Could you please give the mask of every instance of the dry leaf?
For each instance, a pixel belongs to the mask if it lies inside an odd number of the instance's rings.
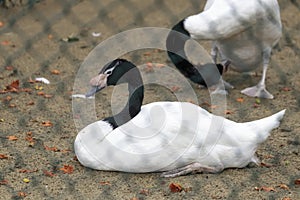
[[[181,192],[183,189],[181,185],[176,183],[171,183],[169,186],[169,190],[170,188],[171,192],[176,193],[177,192]]]
[[[261,166],[269,168],[269,167],[273,167],[273,165],[271,164],[266,163],[262,162],[260,164]]]
[[[39,169],[30,170],[26,169],[22,169],[18,171],[20,172],[18,173],[31,173],[39,171],[37,170]]]
[[[53,96],[54,95],[46,94],[43,96],[46,98],[52,98]]]
[[[59,169],[62,171],[64,172],[62,173],[68,174],[72,174],[74,170],[73,166],[69,165],[65,165],[61,168]]]
[[[20,197],[26,197],[28,195],[24,192],[19,192],[18,195]]]
[[[45,147],[44,145],[45,150],[56,152],[57,152],[61,151],[57,148],[55,147],[49,147],[45,145]]]
[[[138,193],[146,196],[150,195],[149,194],[149,190],[145,189],[143,189]]]
[[[0,183],[0,185],[4,185],[8,184],[8,181],[4,179],[5,180],[1,180]]]
[[[112,184],[108,181],[100,181],[100,185],[110,185]]]
[[[284,87],[283,86],[282,91],[287,91],[285,92],[290,91],[292,90],[292,89],[288,87]]]
[[[50,72],[55,75],[59,75],[60,73],[60,71],[55,69]]]
[[[43,170],[44,175],[50,177],[56,176],[55,175],[55,174],[46,170]]]
[[[295,185],[300,185],[300,179],[296,179],[294,182]]]
[[[7,66],[4,68],[8,71],[10,71],[14,70],[14,67],[13,66]]]
[[[54,125],[49,121],[44,121],[43,123],[42,121],[42,126],[46,127],[50,127]]]
[[[255,187],[255,190],[260,191],[264,191],[269,192],[273,191],[276,192],[276,191],[273,187],[269,187],[263,186],[261,187]]]
[[[241,103],[244,102],[244,98],[242,97],[238,98],[237,97],[236,101]]]
[[[7,40],[3,41],[0,43],[4,46],[6,46],[10,44],[11,43]]]
[[[12,103],[10,104],[9,105],[10,108],[15,108],[16,106],[17,105]]]
[[[180,89],[180,87],[178,86],[172,86],[171,89],[172,92],[178,92]]]
[[[289,187],[285,184],[281,184],[277,187],[281,187],[280,188],[285,190],[289,190]]]
[[[4,24],[1,20],[0,22],[0,27],[3,27],[4,25]]]
[[[27,178],[25,178],[24,177],[23,182],[28,183],[31,181]]]
[[[38,93],[37,91],[37,95],[42,96],[46,95],[45,94],[43,91],[39,91]]]
[[[7,139],[11,141],[15,141],[19,139],[15,136],[7,136]]]
[[[34,105],[34,101],[30,101],[25,105]]]
[[[8,159],[8,156],[4,154],[0,154],[0,159]]]
[[[285,197],[281,200],[293,200],[289,197]]]

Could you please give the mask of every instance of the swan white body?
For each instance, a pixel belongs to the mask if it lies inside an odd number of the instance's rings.
[[[255,152],[258,145],[268,137],[270,131],[279,126],[279,122],[283,116],[285,111],[282,111],[269,117],[256,121],[244,123],[237,123],[224,118],[213,115],[200,107],[190,103],[174,102],[156,102],[142,106],[141,111],[133,118],[128,122],[115,129],[107,122],[103,121],[98,121],[91,124],[80,131],[76,138],[74,146],[76,155],[81,164],[87,167],[99,170],[120,171],[138,173],[162,171],[169,171],[162,175],[166,177],[171,177],[194,172],[216,172],[221,171],[225,168],[237,167],[238,168],[245,167],[250,161],[257,162]]]
[[[217,61],[217,55],[219,54],[222,63],[231,62],[230,67],[239,72],[248,72],[253,70],[260,66],[263,66],[263,72],[261,81],[258,85],[244,90],[241,92],[249,96],[256,96],[264,98],[274,98],[265,88],[265,81],[266,73],[270,58],[272,49],[279,40],[282,34],[282,29],[279,6],[277,0],[249,0],[245,1],[237,0],[208,0],[203,12],[199,14],[191,16],[185,19],[184,23],[184,27],[190,34],[192,38],[204,40],[214,40],[211,54],[215,62]]]

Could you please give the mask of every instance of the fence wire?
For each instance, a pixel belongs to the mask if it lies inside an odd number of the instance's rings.
[[[0,88],[1,92],[0,135],[0,199],[164,199],[300,199],[300,162],[299,155],[300,139],[299,112],[300,100],[299,89],[300,21],[300,2],[296,0],[279,0],[283,27],[283,36],[273,54],[271,66],[268,72],[268,86],[277,97],[273,100],[258,100],[245,97],[243,103],[235,101],[241,96],[237,90],[230,92],[228,99],[228,118],[239,122],[252,120],[266,116],[284,108],[288,109],[287,114],[280,128],[274,131],[267,141],[258,150],[258,156],[266,163],[264,167],[249,166],[243,169],[229,169],[219,174],[198,174],[170,179],[160,178],[158,173],[136,174],[113,172],[104,172],[88,169],[81,166],[74,156],[73,145],[77,132],[74,124],[70,97],[77,71],[84,59],[93,48],[106,39],[120,32],[134,28],[151,26],[170,28],[181,19],[192,14],[200,12],[206,1],[194,0],[179,1],[173,0],[160,1],[156,0],[141,1],[135,0],[69,0],[64,1],[54,0],[0,0]],[[163,62],[171,65],[165,52],[148,49],[127,57],[135,62]],[[162,88],[148,86],[146,90],[146,103],[157,100],[173,100]],[[98,97],[101,102],[97,103],[99,119],[110,115],[109,106],[108,93]],[[252,83],[248,75],[242,75],[229,72],[228,79],[238,86],[243,82]],[[172,183],[178,184],[184,189],[180,192],[173,193],[168,186]],[[203,97],[203,92],[196,88],[202,106],[207,106],[208,98]],[[33,81],[37,77],[44,77],[50,80],[49,85]],[[260,78],[253,76],[255,80]]]

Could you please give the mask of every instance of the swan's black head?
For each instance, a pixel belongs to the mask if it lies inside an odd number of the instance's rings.
[[[90,84],[93,88],[86,94],[86,98],[93,95],[107,86],[120,84],[125,83],[130,81],[130,78],[135,78],[129,76],[133,73],[129,73],[130,70],[136,68],[136,66],[132,63],[124,59],[116,59],[104,66],[100,71],[98,75],[90,80]]]

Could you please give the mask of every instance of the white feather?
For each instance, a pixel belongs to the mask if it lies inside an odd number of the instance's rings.
[[[256,121],[245,123],[237,123],[221,117],[215,116],[200,107],[190,103],[172,102],[156,102],[142,106],[141,112],[129,122],[113,130],[109,123],[102,121],[95,122],[89,125],[79,132],[76,138],[74,146],[76,155],[78,159],[84,166],[99,170],[107,170],[139,173],[146,172],[172,170],[196,162],[209,166],[222,166],[223,168],[234,167],[245,167],[253,158],[257,145],[266,139],[271,129],[276,128],[279,124],[279,120],[284,116],[284,110],[267,118]]]

